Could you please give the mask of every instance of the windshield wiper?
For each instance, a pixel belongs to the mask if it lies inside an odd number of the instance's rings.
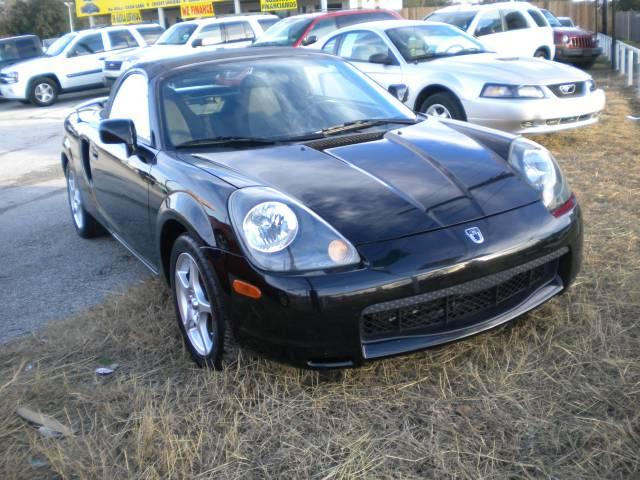
[[[221,137],[216,137],[190,140],[179,144],[174,147],[179,148],[185,148],[203,146],[233,146],[246,147],[266,145],[272,145],[277,143],[277,141],[269,138],[250,137],[232,136],[219,136]]]
[[[380,119],[373,118],[371,119],[364,119],[347,122],[323,129],[318,132],[327,136],[333,135],[353,130],[363,129],[386,124],[395,124],[412,125],[419,122],[418,120],[414,119],[392,118]]]

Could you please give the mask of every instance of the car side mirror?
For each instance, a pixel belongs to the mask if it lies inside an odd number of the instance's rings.
[[[372,55],[369,58],[368,62],[370,63],[387,65],[391,65],[393,62],[393,60],[388,53],[376,53]]]
[[[192,41],[191,45],[193,48],[202,47],[203,45],[203,40],[202,38],[198,38]]]
[[[105,119],[100,122],[99,129],[99,134],[101,142],[105,144],[125,144],[129,156],[136,150],[137,138],[135,127],[133,121],[129,119]]]
[[[404,84],[393,84],[388,87],[388,92],[403,103],[407,101],[408,97],[408,86]]]
[[[315,35],[311,35],[302,41],[302,45],[305,46],[307,46],[317,42],[318,39],[317,38]]]

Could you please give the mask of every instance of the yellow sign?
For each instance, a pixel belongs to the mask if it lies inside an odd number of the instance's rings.
[[[260,0],[260,7],[261,11],[266,12],[281,10],[288,10],[297,9],[297,0]]]
[[[181,5],[181,0],[76,0],[76,16],[81,17],[96,15],[107,15],[117,12],[147,9],[155,9],[165,7],[177,7]]]
[[[126,11],[115,12],[111,13],[111,25],[121,25],[142,23],[142,19],[140,10],[128,10]]]
[[[184,19],[200,17],[205,17],[214,16],[214,8],[212,3],[210,2],[194,1],[196,2],[183,2],[180,7],[181,11],[180,16]]]

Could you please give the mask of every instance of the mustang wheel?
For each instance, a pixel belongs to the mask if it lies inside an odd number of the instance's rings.
[[[100,225],[84,208],[81,192],[77,183],[75,174],[71,168],[67,167],[66,173],[68,199],[74,226],[78,235],[84,238],[90,238],[102,233],[102,229]]]
[[[442,118],[449,118],[459,120],[467,120],[463,109],[456,98],[452,94],[445,92],[440,92],[427,97],[419,108],[419,112],[429,115]]]
[[[31,84],[29,92],[29,100],[37,106],[43,107],[52,105],[57,100],[58,94],[58,87],[55,81],[46,77],[38,77]]]
[[[173,295],[178,323],[188,350],[198,366],[221,369],[225,339],[225,321],[219,294],[220,290],[214,273],[201,252],[200,245],[192,238],[186,234],[179,237],[172,248],[170,264],[171,287]]]

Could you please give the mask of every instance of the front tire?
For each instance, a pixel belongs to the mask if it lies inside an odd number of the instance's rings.
[[[429,96],[424,100],[419,108],[419,111],[424,114],[442,118],[448,118],[465,121],[466,117],[464,110],[455,96],[447,92],[440,92]]]
[[[534,58],[539,58],[549,60],[550,58],[550,56],[546,49],[540,48],[534,53]]]
[[[76,231],[79,236],[83,238],[91,238],[100,235],[103,231],[101,225],[85,210],[80,189],[77,182],[76,176],[73,170],[68,166],[65,172],[67,183],[68,200],[70,208],[72,220]]]
[[[221,370],[225,343],[226,326],[225,313],[221,298],[221,290],[215,274],[202,251],[200,243],[187,234],[183,234],[175,242],[171,251],[170,264],[171,287],[177,321],[186,347],[194,361],[201,367]]]
[[[49,106],[56,102],[59,92],[58,84],[50,78],[46,77],[38,77],[31,82],[29,90],[29,98],[30,102],[37,106],[42,107]]]

